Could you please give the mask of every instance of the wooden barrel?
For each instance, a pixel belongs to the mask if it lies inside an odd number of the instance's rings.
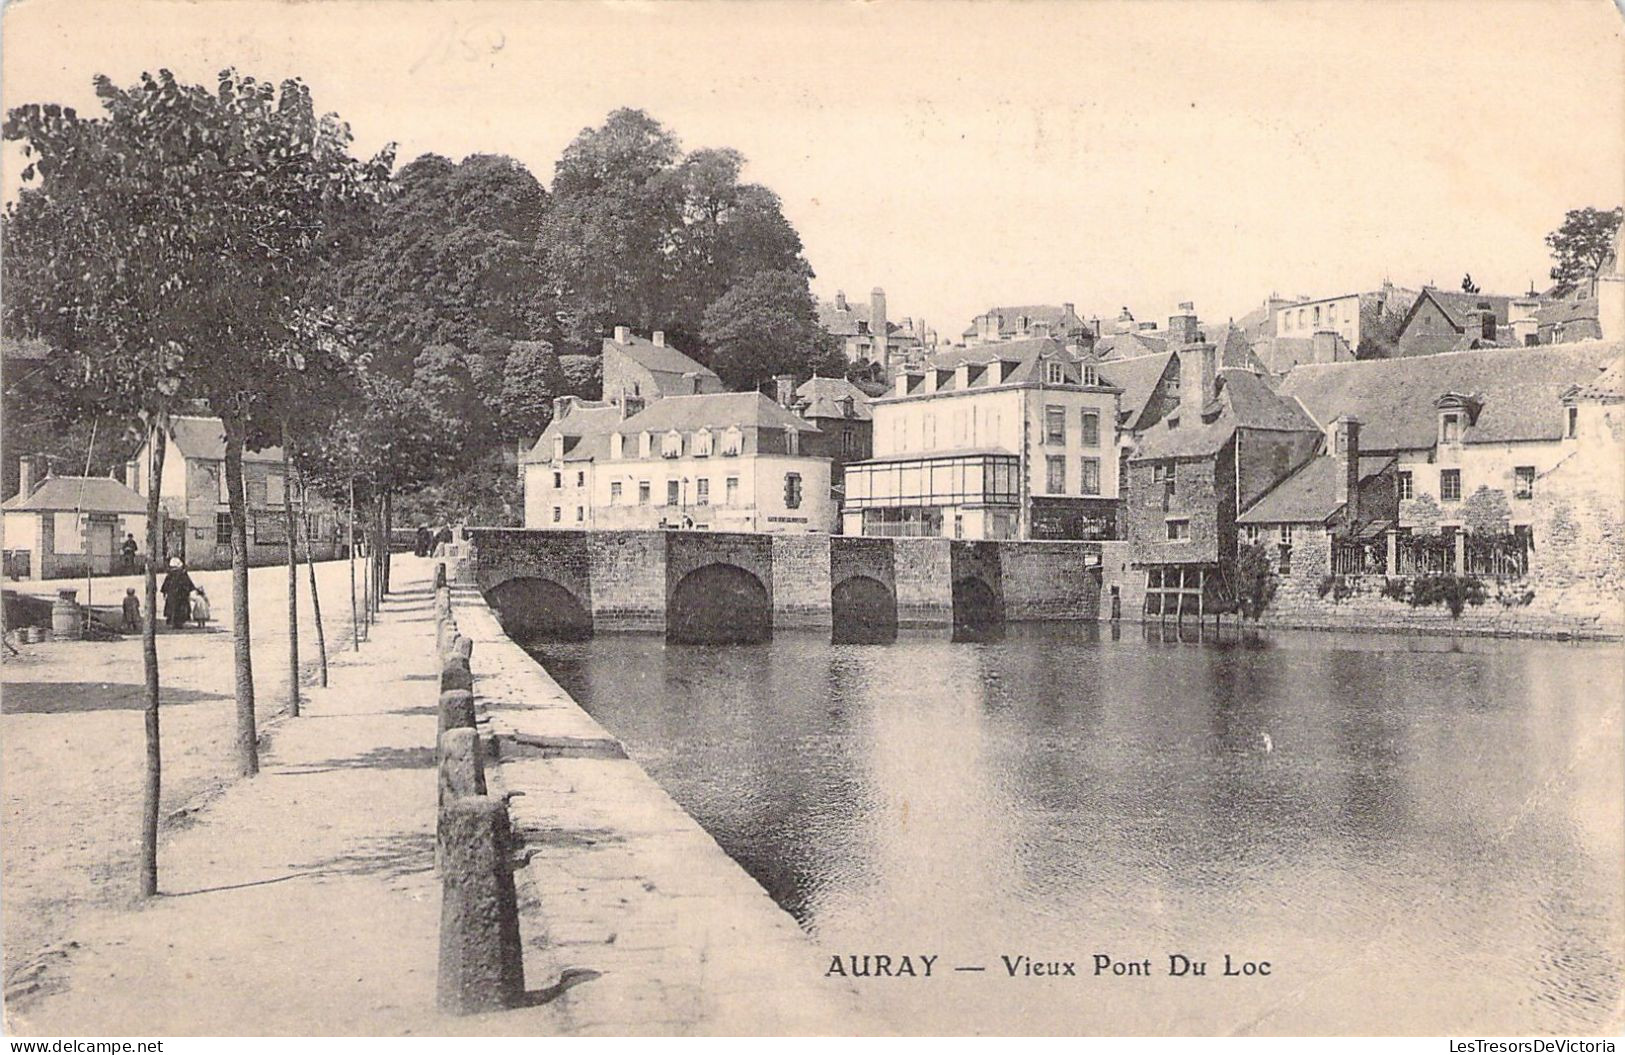
[[[52,607],[52,629],[54,640],[79,640],[82,635],[82,629],[80,607],[76,601],[76,588],[61,588]]]

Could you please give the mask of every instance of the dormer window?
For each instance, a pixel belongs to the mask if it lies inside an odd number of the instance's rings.
[[[796,456],[799,452],[799,433],[797,429],[793,427],[786,427],[785,432],[786,436],[785,443],[785,449],[787,454]]]
[[[553,460],[562,460],[565,452],[565,437],[562,435],[555,435],[553,445]]]
[[[682,433],[674,429],[669,431],[662,436],[661,449],[661,457],[669,459],[679,458],[682,453]]]
[[[639,434],[639,457],[643,459],[647,459],[651,457],[652,442],[652,437],[650,433],[646,431]]]
[[[1046,382],[1052,384],[1060,384],[1064,382],[1064,365],[1058,362],[1051,361],[1046,364]]]
[[[623,458],[624,444],[624,436],[617,432],[611,434],[610,441],[610,456],[612,460],[618,460]]]
[[[1448,412],[1441,415],[1440,442],[1446,444],[1460,443],[1461,433],[1460,413]]]
[[[742,448],[742,432],[736,425],[727,429],[723,435],[721,451],[722,456],[739,456]]]
[[[1081,383],[1086,386],[1094,386],[1099,384],[1098,372],[1093,364],[1083,364],[1081,368]]]
[[[712,433],[707,429],[702,429],[694,434],[692,454],[697,457],[705,457],[712,455],[713,443]]]

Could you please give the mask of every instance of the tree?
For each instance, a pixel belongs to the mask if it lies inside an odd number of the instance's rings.
[[[602,387],[602,355],[560,355],[559,360],[562,378],[559,395],[574,395],[584,399],[600,399]]]
[[[824,333],[817,323],[814,302],[803,272],[761,272],[738,283],[705,311],[703,338],[712,349],[712,367],[731,389],[744,390],[756,388],[778,373],[791,373],[806,377],[814,365],[826,363],[828,348]]]
[[[100,76],[94,83],[105,114],[89,119],[60,106],[31,104],[9,110],[2,133],[7,141],[21,141],[27,159],[18,198],[5,212],[4,321],[8,330],[42,339],[59,351],[59,389],[80,412],[138,420],[149,446],[143,633],[145,766],[138,880],[142,896],[155,895],[158,882],[157,839],[161,790],[160,673],[156,644],[157,601],[156,558],[162,550],[162,519],[156,482],[162,475],[168,417],[193,394],[196,351],[185,310],[211,281],[215,218],[198,209],[189,194],[213,178],[212,170],[191,147],[192,128],[187,91],[165,71],[124,92]]]
[[[1510,529],[1510,506],[1505,492],[1481,484],[1463,503],[1461,514],[1464,526],[1470,534],[1483,537],[1505,535]]]
[[[1613,257],[1613,243],[1625,212],[1625,208],[1619,207],[1609,210],[1588,207],[1568,211],[1562,224],[1545,239],[1555,261],[1550,273],[1551,279],[1563,286],[1575,286],[1593,282],[1601,270]]]
[[[1438,534],[1443,512],[1438,502],[1429,494],[1423,493],[1400,503],[1400,524],[1411,528],[1416,535],[1430,536]]]
[[[684,156],[674,135],[642,110],[620,109],[610,114],[602,127],[584,129],[566,149],[555,167],[553,195],[539,240],[550,290],[559,307],[564,353],[596,352],[599,337],[615,324],[629,324],[640,330],[664,329],[671,341],[706,360],[710,350],[701,339],[706,308],[737,284],[762,271],[794,271],[810,276],[798,235],[783,215],[779,199],[763,186],[739,182],[745,159],[733,149],[703,149]]]
[[[1234,595],[1237,611],[1245,618],[1258,621],[1273,598],[1277,587],[1277,579],[1265,546],[1253,544],[1241,544],[1235,563],[1229,577],[1234,579]]]
[[[501,416],[504,433],[519,443],[521,452],[534,442],[552,419],[552,398],[562,389],[564,379],[559,360],[550,343],[543,341],[518,341],[513,343],[504,365],[500,395]]]

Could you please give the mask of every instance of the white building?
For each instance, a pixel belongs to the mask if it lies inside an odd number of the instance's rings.
[[[830,488],[831,463],[818,428],[758,392],[664,397],[633,414],[627,406],[564,398],[555,402],[555,417],[526,458],[524,478],[525,527],[538,529],[573,530],[683,529],[764,532],[827,532],[835,528],[835,507]]]
[[[873,401],[875,457],[846,466],[844,529],[846,534],[939,536],[972,539],[1023,538],[1113,538],[1118,494],[1116,463],[1119,390],[1100,375],[1097,358],[1049,337],[1020,341],[994,342],[940,354],[919,370],[898,375],[893,394]]]

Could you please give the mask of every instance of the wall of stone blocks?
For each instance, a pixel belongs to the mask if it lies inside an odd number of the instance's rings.
[[[898,620],[899,627],[942,626],[952,624],[952,567],[950,553],[950,540],[937,538],[892,539]]]
[[[595,587],[591,593],[594,629],[599,632],[632,631],[664,633],[666,626],[667,574],[665,534],[657,531],[590,533],[590,573]],[[532,545],[540,545],[536,537],[550,538],[559,532],[531,532]]]
[[[1098,544],[1072,545],[1031,541],[999,542],[999,550],[1006,620],[1013,621],[1058,620],[1094,620],[1098,618],[1102,568],[1093,562],[1101,555]]]
[[[773,620],[774,628],[827,628],[831,626],[831,536],[823,534],[780,534],[771,536]]]

